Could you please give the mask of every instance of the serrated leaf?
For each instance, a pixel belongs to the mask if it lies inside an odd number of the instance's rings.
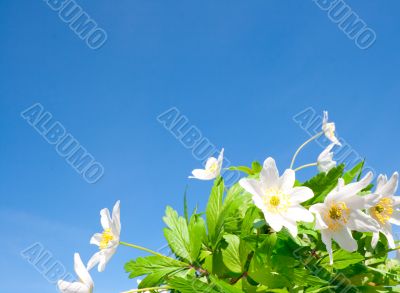
[[[124,268],[127,273],[130,273],[129,278],[134,278],[145,275],[154,274],[153,279],[156,278],[160,279],[170,274],[189,268],[188,265],[180,261],[171,258],[152,255],[153,256],[141,257],[137,258],[134,262],[133,260],[125,264]]]
[[[332,169],[327,173],[320,173],[314,177],[304,183],[303,185],[312,189],[314,193],[314,197],[309,200],[302,205],[306,205],[305,206],[317,203],[323,202],[325,197],[332,189],[338,185],[338,179],[342,177],[344,168],[344,164],[342,164]]]
[[[166,214],[163,219],[165,223],[168,227],[164,229],[164,234],[172,251],[178,256],[191,262],[193,261],[190,252],[190,241],[188,228],[186,220],[182,217],[179,217],[177,212],[168,206],[166,209]]]
[[[225,265],[229,270],[235,273],[241,273],[242,271],[242,264],[241,264],[239,248],[240,243],[240,239],[239,237],[235,235],[228,234],[224,236],[224,238],[227,243],[227,247],[226,248],[222,250],[222,258]]]
[[[173,289],[178,291],[181,293],[192,293],[196,292],[219,293],[219,291],[215,289],[217,285],[213,284],[209,284],[202,281],[196,278],[191,278],[173,277],[167,281],[168,285]]]
[[[343,176],[343,178],[345,182],[345,184],[349,184],[350,183],[357,177],[362,174],[361,173],[365,162],[364,160],[360,162],[350,170],[346,172]]]
[[[191,259],[195,262],[199,256],[203,241],[203,240],[206,236],[206,229],[204,220],[199,215],[193,214],[188,225],[190,244],[190,250],[189,248]]]
[[[224,189],[224,183],[222,178],[217,178],[215,181],[211,191],[206,210],[206,219],[209,237],[211,243],[215,245],[219,236],[221,232],[221,226],[219,218],[222,212],[222,204]]]
[[[216,285],[216,289],[217,287],[221,292],[226,293],[243,293],[243,291],[242,290],[231,285],[227,283],[222,280],[220,280],[213,276],[210,276],[212,283]]]
[[[360,253],[356,252],[350,252],[343,250],[338,250],[333,253],[333,267],[336,269],[342,269],[346,268],[351,265],[358,263],[364,260],[364,258]],[[320,265],[324,267],[331,267],[330,263],[329,256],[325,256],[320,262]]]
[[[232,166],[228,168],[228,170],[235,171],[239,171],[245,173],[249,175],[253,175],[254,173],[252,169],[246,166]]]

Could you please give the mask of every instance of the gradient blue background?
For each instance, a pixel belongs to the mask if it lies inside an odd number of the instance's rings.
[[[20,251],[36,241],[40,242],[73,273],[73,252],[79,251],[85,261],[98,249],[88,243],[91,234],[100,230],[98,211],[105,206],[111,208],[117,199],[122,201],[123,240],[157,249],[164,244],[161,219],[167,203],[181,210],[184,187],[189,184],[188,198],[192,206],[198,202],[203,208],[211,182],[188,181],[187,177],[192,169],[201,165],[155,118],[169,107],[175,106],[218,147],[225,147],[227,157],[236,165],[246,164],[273,155],[281,169],[287,168],[294,150],[309,136],[292,120],[293,115],[310,106],[319,112],[327,108],[337,125],[339,134],[379,172],[391,173],[399,168],[400,22],[398,1],[346,1],[377,32],[377,41],[369,50],[361,50],[311,1],[225,1],[103,1],[82,1],[77,2],[108,32],[108,42],[98,51],[90,50],[43,1],[2,0],[0,4],[0,122],[1,144],[0,214],[1,228],[0,287],[2,292],[13,293],[27,292],[40,293],[55,292],[56,288],[19,255]],[[21,116],[20,112],[38,101],[59,120],[105,167],[105,177],[95,185],[87,184]],[[118,292],[135,287],[136,283],[128,279],[123,269],[124,262],[143,253],[121,247],[102,275],[93,272],[97,293]],[[314,143],[299,157],[299,163],[312,162],[321,149]]]

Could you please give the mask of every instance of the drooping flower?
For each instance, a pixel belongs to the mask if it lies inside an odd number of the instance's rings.
[[[368,209],[368,214],[372,216],[376,220],[380,227],[378,232],[373,233],[371,245],[374,249],[379,241],[379,233],[380,231],[387,238],[388,244],[391,249],[395,248],[395,244],[393,236],[392,228],[391,224],[400,225],[400,197],[393,195],[396,193],[398,185],[398,174],[396,171],[389,180],[389,182],[386,175],[381,175],[378,177],[376,190],[375,190],[374,194],[378,195],[377,201],[375,205]]]
[[[325,244],[330,257],[331,264],[333,263],[332,242],[332,238],[338,243],[341,248],[351,252],[357,250],[357,244],[352,235],[351,231],[368,232],[378,232],[378,226],[377,222],[361,210],[363,210],[371,207],[371,203],[375,202],[376,196],[372,194],[363,196],[358,194],[361,190],[368,186],[372,179],[373,175],[370,171],[363,179],[358,182],[352,183],[345,185],[344,180],[340,179],[337,187],[327,195],[323,203],[314,204],[309,210],[316,215],[316,223],[315,228],[321,231],[322,240]]]
[[[100,250],[92,256],[88,263],[88,270],[92,269],[94,266],[98,265],[98,271],[103,272],[107,263],[115,253],[118,247],[120,240],[120,233],[121,229],[120,218],[120,201],[117,201],[113,209],[112,216],[111,218],[110,213],[107,208],[100,210],[101,220],[101,224],[103,228],[103,233],[97,233],[92,236],[90,243],[98,246]]]
[[[266,222],[277,232],[285,226],[294,237],[298,234],[297,222],[301,221],[306,222],[312,222],[314,219],[313,215],[300,204],[314,196],[313,191],[307,187],[294,187],[295,179],[295,173],[292,169],[287,169],[282,176],[280,176],[273,158],[267,158],[264,163],[259,180],[247,178],[244,178],[239,181],[240,184],[245,190],[253,195],[252,199],[254,203],[264,214]]]
[[[331,122],[328,122],[328,112],[324,110],[323,114],[322,129],[325,135],[329,140],[335,144],[340,146],[341,144],[337,138],[335,134],[336,126],[335,128],[335,123]]]
[[[189,176],[189,178],[192,178],[202,180],[212,180],[219,176],[221,171],[223,160],[224,149],[222,149],[218,157],[218,159],[214,157],[210,157],[207,161],[205,167],[205,169],[195,169],[191,172],[193,176]]]
[[[79,254],[75,252],[74,257],[74,269],[80,281],[74,282],[69,282],[62,280],[58,280],[58,286],[59,290],[63,293],[93,293],[94,284],[92,279],[88,271],[82,261]]]
[[[336,161],[333,160],[333,152],[331,152],[332,149],[335,145],[335,143],[331,143],[329,146],[324,149],[318,157],[317,162],[317,167],[320,172],[328,172],[333,168],[336,166]]]

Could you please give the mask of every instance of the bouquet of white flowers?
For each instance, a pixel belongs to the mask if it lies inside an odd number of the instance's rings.
[[[120,202],[116,203],[111,215],[108,209],[101,210],[101,223],[104,231],[93,235],[89,243],[98,245],[99,249],[84,267],[79,254],[75,254],[75,269],[80,281],[72,283],[60,280],[58,284],[60,291],[67,293],[79,292],[84,293],[92,292],[94,286],[89,271],[97,265],[100,272],[104,271],[106,265],[120,245],[142,250],[148,255],[127,262],[124,267],[130,278],[144,277],[137,288],[125,292],[161,292],[165,291],[186,293],[199,292],[217,293],[264,292],[395,292],[399,281],[400,265],[398,261],[388,257],[388,253],[398,249],[392,233],[392,224],[400,225],[400,197],[395,196],[398,184],[398,172],[394,173],[389,179],[384,175],[379,176],[375,186],[371,183],[374,175],[370,172],[363,175],[364,162],[360,162],[350,170],[345,170],[344,164],[337,165],[333,158],[332,147],[341,145],[335,135],[335,124],[330,122],[325,111],[321,132],[307,141],[296,151],[290,167],[280,175],[274,159],[268,157],[263,164],[254,161],[250,167],[243,166],[227,168],[244,172],[247,176],[226,189],[222,173],[223,149],[218,158],[209,158],[204,169],[194,169],[191,178],[214,181],[204,214],[195,210],[190,216],[187,208],[186,195],[184,202],[184,215],[180,216],[173,208],[167,207],[164,219],[166,226],[164,234],[173,255],[167,255],[133,244],[120,241]],[[303,146],[323,135],[333,142],[318,157],[317,162],[294,168],[295,159]],[[320,172],[306,182],[296,181],[296,172],[315,165]]]

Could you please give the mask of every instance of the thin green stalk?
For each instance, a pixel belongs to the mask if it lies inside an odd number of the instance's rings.
[[[296,158],[299,153],[306,145],[319,137],[324,134],[323,130],[322,132],[318,133],[309,139],[300,146],[296,151],[293,157],[291,162],[290,169],[292,169]]]
[[[125,242],[120,241],[120,245],[122,245],[133,248],[144,251],[157,256],[166,258],[171,259],[173,259],[167,256],[146,248],[141,246]]]
[[[295,169],[294,170],[294,171],[298,171],[308,167],[317,166],[317,163],[309,163],[311,164],[306,164],[299,167]]]

